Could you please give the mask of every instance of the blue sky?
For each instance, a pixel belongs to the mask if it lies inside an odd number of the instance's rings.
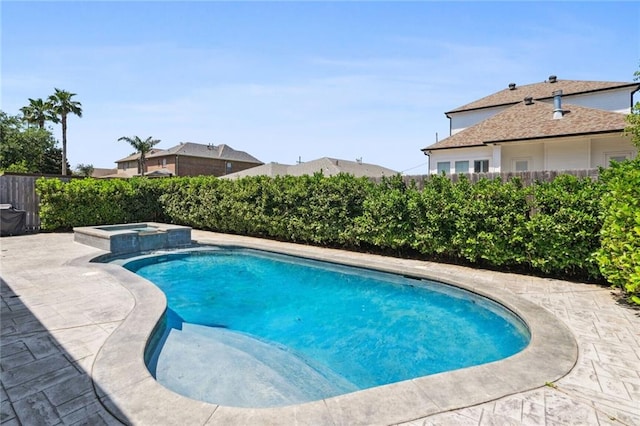
[[[631,81],[640,63],[640,3],[624,2],[193,2],[110,1],[112,2],[1,1],[1,110],[16,115],[29,98],[47,97],[57,88],[72,91],[83,106],[83,118],[69,118],[68,158],[72,168],[81,163],[113,168],[115,161],[132,153],[131,146],[116,140],[122,136],[151,136],[162,141],[157,147],[168,148],[182,141],[228,145],[251,154],[264,162],[294,163],[300,158],[307,161],[326,156],[378,164],[413,175],[426,172],[426,159],[420,149],[449,135],[449,123],[444,112],[505,88],[511,81],[521,85],[543,81],[552,74],[561,79],[613,81]],[[59,126],[52,126],[57,138],[61,139]]]

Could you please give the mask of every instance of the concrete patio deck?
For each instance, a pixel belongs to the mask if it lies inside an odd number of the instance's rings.
[[[149,406],[125,407],[125,400],[136,396],[127,393],[127,383],[123,383],[119,398],[110,396],[103,387],[110,373],[100,369],[106,355],[101,349],[112,343],[121,325],[132,320],[132,312],[141,315],[135,288],[123,286],[118,275],[85,261],[105,252],[73,242],[73,234],[38,234],[0,239],[2,286],[0,364],[1,369],[0,422],[5,425],[105,424],[140,423],[136,418],[150,418]],[[403,425],[640,425],[640,311],[619,302],[618,295],[608,287],[472,269],[455,266],[386,258],[339,251],[288,245],[289,250],[362,260],[424,269],[444,278],[463,279],[494,287],[545,309],[561,320],[572,333],[578,346],[577,364],[567,375],[549,385],[511,394],[497,399],[408,421]],[[282,244],[194,230],[193,239],[206,243],[262,245],[266,248]],[[190,409],[161,418],[154,424],[215,424],[213,414],[201,421],[193,417],[205,404],[189,400]],[[237,424],[305,424],[305,419],[294,416],[287,418],[261,417],[261,411],[254,411],[249,418],[232,411],[226,420],[237,418]],[[388,424],[384,415],[373,417],[336,416],[334,409],[323,424]],[[186,399],[165,390],[166,405]],[[141,379],[134,390],[148,389],[153,399],[155,388]],[[405,402],[412,396],[400,395],[397,401],[381,401],[380,406]],[[315,409],[320,412],[332,404],[320,401]],[[423,404],[447,405],[427,398]]]

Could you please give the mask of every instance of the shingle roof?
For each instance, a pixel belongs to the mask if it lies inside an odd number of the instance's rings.
[[[450,148],[481,146],[488,143],[504,142],[565,136],[615,132],[620,132],[624,130],[626,123],[625,114],[567,104],[561,105],[565,115],[559,119],[553,119],[553,113],[554,107],[552,102],[539,101],[529,105],[521,102],[471,127],[465,129],[422,150],[427,151]]]
[[[294,165],[287,165],[275,163],[271,163],[230,174],[222,177],[229,178],[238,178],[248,176],[257,176],[264,175],[268,176],[287,175],[297,176],[310,175],[321,171],[326,176],[332,176],[341,173],[347,173],[357,177],[373,177],[392,176],[397,174],[398,172],[381,166],[370,164],[326,157]]]
[[[116,161],[116,163],[118,163],[128,161],[134,161],[139,159],[141,153],[137,152],[126,157]],[[155,154],[159,152],[165,152],[166,150],[155,148],[153,148],[146,156],[147,159],[150,155]]]
[[[250,163],[263,164],[260,160],[243,151],[238,151],[225,144],[217,145],[207,145],[188,142],[183,143],[163,151],[148,155],[147,158],[155,158],[170,155],[193,156],[193,157],[210,158],[233,161],[238,161]]]
[[[635,86],[635,91],[640,87],[640,83],[616,82],[586,81],[572,80],[564,80],[556,79],[556,82],[552,83],[548,81],[520,86],[516,85],[514,90],[507,88],[498,92],[452,110],[445,113],[445,114],[491,107],[503,105],[515,104],[521,101],[526,97],[531,97],[535,100],[548,99],[552,99],[552,93],[557,90],[562,90],[564,96],[628,87],[631,88]]]

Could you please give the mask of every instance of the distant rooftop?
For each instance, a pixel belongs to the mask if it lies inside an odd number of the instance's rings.
[[[372,177],[393,176],[399,173],[398,172],[381,166],[355,161],[344,160],[326,157],[294,165],[289,165],[274,163],[270,163],[248,169],[238,172],[223,176],[223,178],[239,178],[247,176],[271,176],[269,177],[289,175],[295,176],[310,175],[321,172],[326,176],[332,176],[341,173],[351,174],[356,177]]]
[[[151,152],[146,155],[146,158],[157,158],[169,155],[190,156],[204,158],[212,158],[224,160],[244,162],[248,163],[263,164],[260,160],[243,151],[236,150],[225,144],[216,145],[210,144],[207,145],[190,142],[181,142],[180,144],[168,149],[160,149],[154,148]],[[115,162],[120,162],[137,160],[141,154],[135,153]]]

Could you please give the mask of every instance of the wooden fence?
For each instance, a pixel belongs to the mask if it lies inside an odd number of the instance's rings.
[[[548,182],[553,181],[558,175],[572,175],[581,178],[587,177],[597,181],[599,174],[599,169],[586,169],[582,170],[550,171],[503,172],[485,173],[473,173],[451,174],[445,176],[454,182],[458,182],[463,174],[472,182],[476,182],[483,178],[492,179],[500,178],[504,183],[514,178],[519,178],[524,186],[529,186],[537,182]],[[422,175],[408,176],[402,176],[405,183],[415,182],[418,189],[424,188],[424,183],[434,175]]]
[[[22,210],[26,212],[25,229],[26,232],[38,232],[40,229],[39,206],[39,198],[36,193],[35,188],[35,181],[42,177],[60,179],[64,181],[69,181],[73,177],[67,177],[54,175],[26,174],[17,174],[7,173],[0,176],[0,204],[11,204],[16,210]]]

